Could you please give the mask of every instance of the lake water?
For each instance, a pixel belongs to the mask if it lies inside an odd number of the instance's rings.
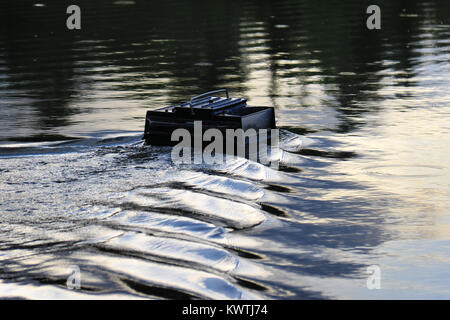
[[[450,3],[446,1],[376,1],[381,9],[381,30],[366,29],[368,1],[331,2],[303,1],[167,1],[156,3],[141,1],[75,1],[81,8],[82,30],[66,29],[66,8],[71,2],[2,1],[0,11],[0,298],[137,298],[286,299],[450,299],[450,153]],[[282,137],[279,169],[242,159],[219,165],[173,165],[169,148],[148,146],[141,141],[146,110],[182,102],[195,94],[226,87],[233,97],[246,97],[249,104],[274,106]],[[380,267],[380,290],[367,288],[368,266]],[[81,289],[69,290],[65,284],[75,265],[81,272]]]

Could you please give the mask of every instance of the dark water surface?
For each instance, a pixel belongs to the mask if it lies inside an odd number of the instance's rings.
[[[0,297],[41,298],[214,298],[223,299],[258,298],[296,299],[305,298],[450,298],[449,136],[450,132],[450,1],[375,1],[382,9],[382,30],[369,32],[366,27],[366,8],[371,3],[363,1],[198,1],[44,1],[1,1],[0,11]],[[184,101],[190,96],[225,86],[233,96],[247,97],[250,105],[275,105],[279,128],[283,128],[279,170],[243,159],[216,166],[174,166],[168,148],[145,146],[141,140],[146,110]],[[82,9],[82,31],[66,30],[66,7],[74,2]],[[80,267],[82,277],[81,290],[67,290],[66,282],[71,264]],[[381,290],[367,289],[367,266],[378,265],[381,271]]]

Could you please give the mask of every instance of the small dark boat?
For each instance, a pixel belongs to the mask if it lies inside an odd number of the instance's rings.
[[[206,130],[211,129],[219,129],[225,138],[227,129],[241,129],[245,131],[249,129],[268,129],[268,137],[270,137],[270,129],[275,129],[275,116],[273,107],[255,106],[247,106],[247,100],[242,98],[230,98],[227,89],[221,89],[215,91],[207,92],[192,98],[187,102],[154,110],[147,110],[145,126],[144,138],[148,144],[155,145],[176,145],[178,142],[171,139],[173,131],[180,128],[188,130],[194,139],[194,134],[199,134],[203,135]],[[199,123],[196,121],[201,121],[201,132],[194,131],[194,122]],[[226,97],[218,97],[213,95],[219,93],[225,93]]]

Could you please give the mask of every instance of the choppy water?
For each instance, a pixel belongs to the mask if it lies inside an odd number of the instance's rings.
[[[377,1],[382,10],[382,31],[368,31],[365,26],[367,2],[350,1],[317,5],[316,1],[283,1],[211,2],[169,1],[77,1],[82,10],[82,31],[65,30],[66,2],[5,1],[0,8],[0,298],[191,298],[236,299],[249,298],[450,298],[449,136],[450,132],[450,7],[447,1]],[[146,110],[180,102],[203,91],[227,87],[233,96],[247,96],[250,105],[273,105],[282,131],[282,150],[279,170],[243,159],[216,166],[173,166],[169,148],[146,146],[141,140]],[[367,266],[378,265],[381,270],[381,290],[369,290],[366,286]],[[78,265],[82,274],[81,291],[65,288],[70,265]]]

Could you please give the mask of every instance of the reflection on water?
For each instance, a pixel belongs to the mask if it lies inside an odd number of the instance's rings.
[[[65,28],[67,2],[37,4],[33,1],[8,1],[0,3],[0,296],[34,298],[212,298],[216,299],[269,298],[450,298],[449,251],[449,136],[450,10],[448,1],[377,1],[382,10],[382,31],[368,31],[365,25],[367,3],[355,0],[317,5],[315,1],[264,1],[197,3],[188,1],[142,2],[144,1],[78,1],[82,11],[82,31],[70,31]],[[279,127],[283,128],[279,170],[241,159],[218,166],[173,166],[169,148],[146,146],[141,142],[145,110],[177,103],[200,92],[226,87],[233,95],[247,97],[251,105],[275,105]],[[69,265],[79,265],[83,278],[80,292],[65,289]],[[376,264],[382,269],[381,290],[366,289],[367,266]]]

